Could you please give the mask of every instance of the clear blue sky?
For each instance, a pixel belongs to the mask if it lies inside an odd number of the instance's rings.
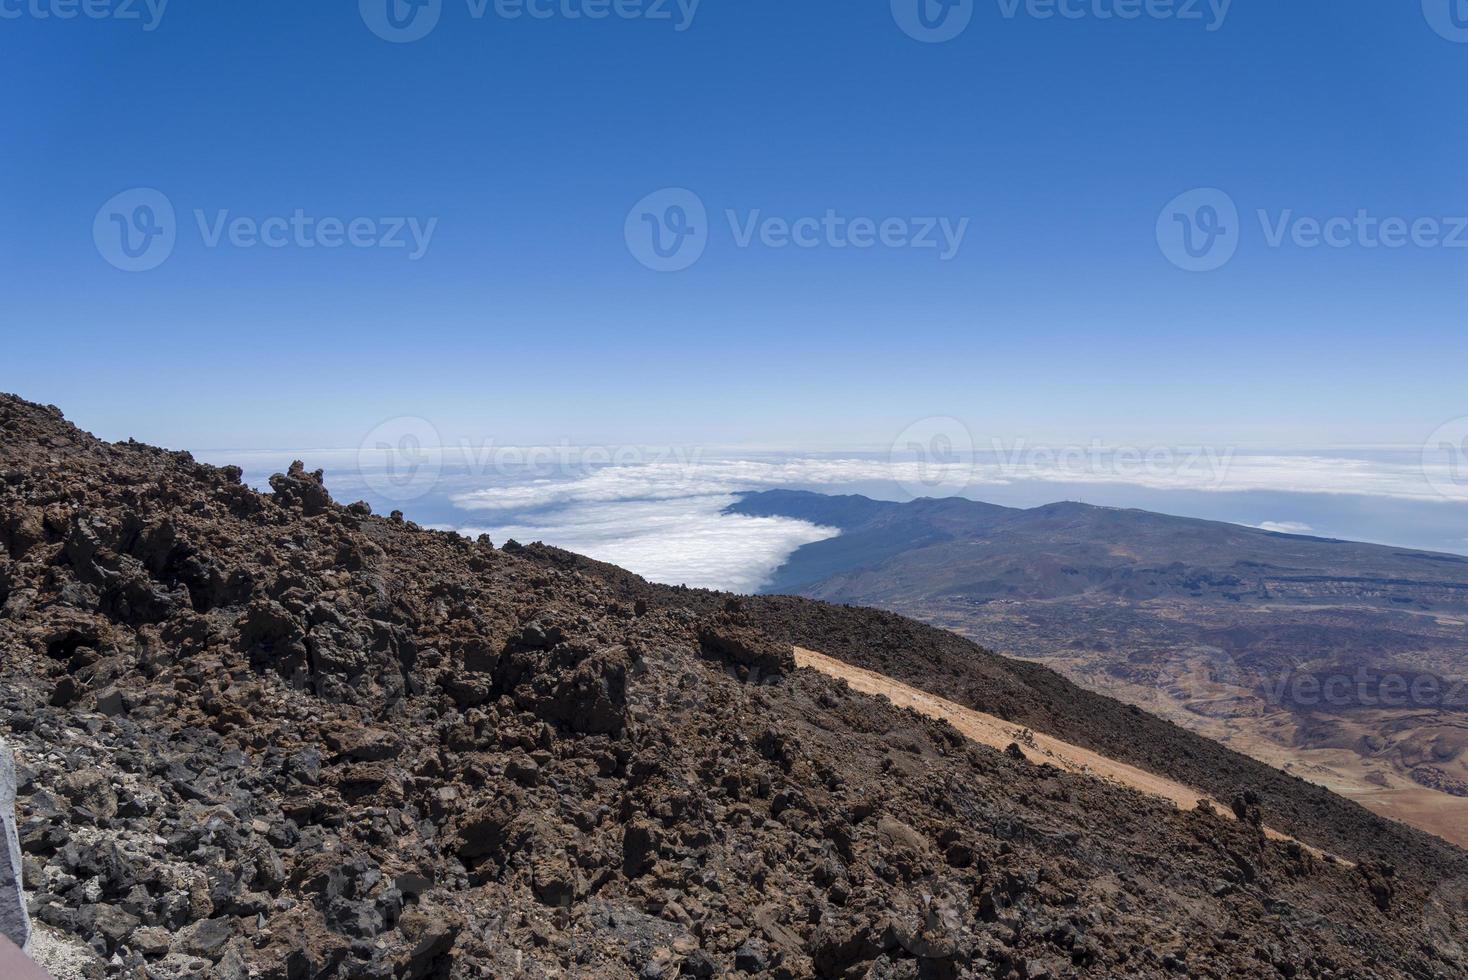
[[[666,21],[472,18],[466,0],[445,0],[438,28],[416,43],[390,44],[368,30],[355,2],[173,2],[152,32],[133,21],[36,18],[53,0],[0,0],[0,77],[6,94],[0,146],[0,387],[57,404],[98,433],[190,448],[353,445],[382,418],[413,414],[509,442],[666,440],[826,445],[877,444],[924,415],[958,416],[985,434],[1055,440],[1214,440],[1290,444],[1418,442],[1445,420],[1468,414],[1468,249],[1270,248],[1253,212],[1417,218],[1468,215],[1468,46],[1435,33],[1416,0],[1238,0],[1218,31],[1199,21],[1098,19],[1116,0],[1085,0],[1083,19],[1006,18],[1000,0],[978,0],[969,29],[947,44],[923,44],[898,30],[888,0],[703,0],[688,31]],[[951,262],[923,249],[739,249],[722,216],[727,208],[776,216],[968,217],[964,248]],[[431,247],[418,262],[393,249],[206,248],[192,211],[235,216],[436,217]],[[693,189],[709,208],[711,239],[702,260],[682,273],[649,272],[627,250],[623,225],[634,202],[666,186]],[[1168,200],[1198,186],[1224,188],[1243,212],[1238,255],[1218,272],[1186,273],[1163,258],[1154,230]],[[93,220],[111,196],[137,186],[160,189],[178,209],[178,245],[157,270],[128,274],[106,263],[93,242]]]

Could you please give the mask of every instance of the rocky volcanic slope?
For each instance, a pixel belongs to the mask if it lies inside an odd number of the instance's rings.
[[[1290,754],[1304,770],[1360,795],[1388,813],[1411,814],[1425,826],[1465,843],[1468,802],[1425,799],[1421,787],[1468,800],[1468,557],[1271,532],[1224,523],[1073,503],[1019,510],[957,498],[895,502],[784,491],[744,494],[728,513],[796,518],[842,529],[841,535],[800,547],[776,573],[772,589],[817,599],[885,608],[969,636],[997,650],[1042,661],[1095,690],[1165,710],[1198,730],[1269,759]],[[1417,696],[1394,693],[1395,683],[1417,685]],[[1191,681],[1200,667],[1218,683]]]
[[[817,650],[982,712],[992,714],[1202,790],[1219,800],[1251,794],[1257,798],[1266,823],[1327,851],[1369,856],[1371,860],[1412,869],[1427,878],[1444,877],[1462,882],[1468,893],[1468,854],[1436,837],[1380,816],[1321,788],[1134,707],[1083,689],[1043,666],[1000,656],[964,638],[887,611],[839,606],[791,596],[756,596],[741,599],[742,614],[772,640]],[[609,584],[622,601],[713,612],[727,599],[719,594],[652,584],[620,568],[537,543],[516,553],[554,568],[589,575]]]
[[[951,730],[796,669],[767,609],[722,602],[704,593],[655,590],[655,601],[625,598],[626,584],[542,550],[493,547],[332,503],[317,476],[295,467],[262,496],[241,485],[239,472],[137,444],[100,444],[51,410],[0,395],[0,725],[20,757],[19,823],[36,918],[85,940],[98,954],[92,974],[205,978],[648,977],[1468,977],[1456,864],[1432,871],[1425,860],[1387,866],[1363,852],[1349,868],[1264,839],[1256,825],[1194,812],[967,744]],[[838,631],[851,613],[811,604]]]

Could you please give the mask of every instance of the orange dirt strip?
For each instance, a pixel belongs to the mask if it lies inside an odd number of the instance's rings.
[[[1064,771],[1099,779],[1168,800],[1181,809],[1192,810],[1206,800],[1222,817],[1235,820],[1232,810],[1198,790],[1038,732],[1034,732],[985,713],[975,711],[881,675],[807,649],[795,647],[796,664],[843,680],[856,692],[884,697],[896,706],[949,723],[958,732],[973,741],[1000,750],[1017,743],[1028,761],[1037,764],[1048,763]],[[1278,841],[1294,839],[1265,827],[1266,835]],[[1326,852],[1301,844],[1317,857],[1326,858]]]

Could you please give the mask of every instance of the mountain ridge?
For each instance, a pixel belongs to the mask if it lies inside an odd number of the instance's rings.
[[[833,520],[864,513],[837,537],[795,551],[767,590],[891,609],[964,634],[989,647],[1052,666],[1083,685],[1159,712],[1196,730],[1462,843],[1468,842],[1468,561],[1458,556],[1293,534],[1145,512],[1067,503],[1019,511],[955,499],[869,507],[844,499],[830,505]],[[821,524],[827,505],[821,495],[781,492],[744,496],[729,512],[790,515]],[[1381,701],[1381,690],[1420,683],[1437,692],[1428,699]],[[1326,700],[1320,689],[1327,687],[1346,693]]]

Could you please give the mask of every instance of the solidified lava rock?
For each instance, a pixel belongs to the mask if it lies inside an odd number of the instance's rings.
[[[745,679],[779,677],[792,673],[796,666],[793,649],[789,643],[782,643],[767,635],[741,613],[739,602],[731,600],[723,611],[701,624],[698,635],[700,649],[716,658],[723,659],[743,670]]]
[[[17,823],[35,919],[89,946],[89,976],[276,980],[522,977],[1002,978],[1119,977],[1465,977],[1462,943],[1420,919],[1440,883],[1468,872],[1456,850],[1375,855],[1337,800],[1238,770],[1261,789],[1245,811],[1295,806],[1297,832],[1336,842],[1359,867],[1318,860],[1247,821],[1228,821],[965,743],[952,729],[793,666],[792,641],[855,659],[912,657],[930,634],[887,614],[664,588],[553,549],[469,540],[332,502],[322,476],[295,464],[262,494],[240,484],[240,472],[132,442],[106,445],[68,425],[56,410],[0,395],[0,725],[17,756]],[[995,693],[1027,725],[1043,713],[1094,741],[1151,729],[1123,711],[1072,718],[1066,689],[1028,667],[1001,668],[960,643],[940,674]],[[1211,752],[1188,741],[1190,766]]]

